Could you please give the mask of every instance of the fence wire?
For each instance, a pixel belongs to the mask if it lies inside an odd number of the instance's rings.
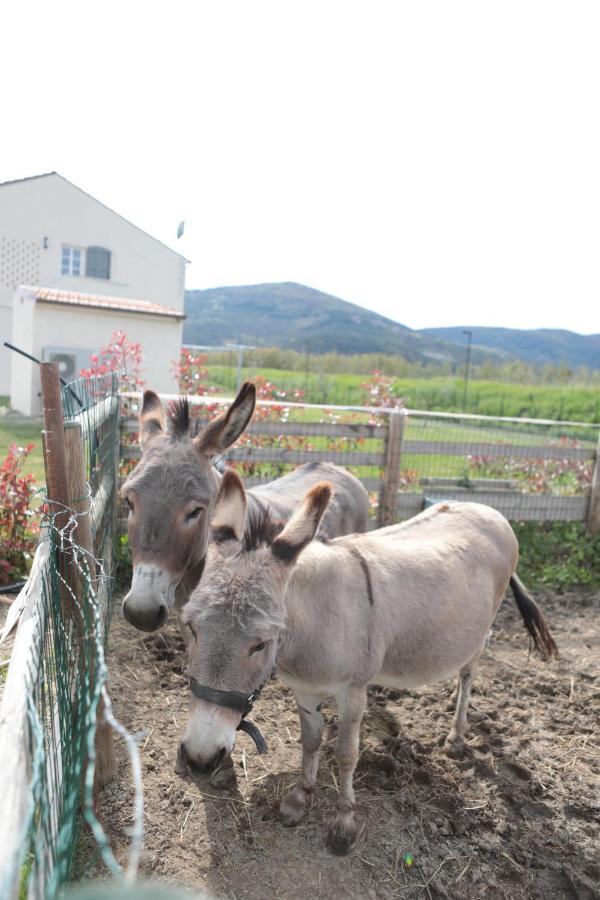
[[[585,521],[597,454],[598,426],[593,424],[439,413],[418,410],[322,406],[281,402],[259,402],[250,427],[224,455],[224,462],[238,470],[248,487],[263,484],[287,473],[303,462],[331,461],[350,469],[369,491],[372,528],[381,523],[382,501],[386,483],[397,489],[396,522],[412,517],[432,501],[449,499],[472,500],[492,505],[513,521]],[[129,394],[130,407],[125,414],[122,432],[123,476],[129,472],[140,455],[137,416],[139,399]],[[219,397],[190,398],[195,404],[191,413],[200,428],[222,411],[227,402]],[[388,453],[389,423],[394,412],[404,418],[398,453],[392,457],[400,462],[397,473],[390,471]],[[121,528],[126,514],[121,510]]]
[[[131,754],[138,787],[134,815],[134,849],[128,874],[135,874],[141,841],[141,784],[136,744],[114,719],[107,689],[107,671],[104,654],[112,600],[118,467],[119,405],[116,375],[74,382],[62,392],[65,426],[80,426],[83,443],[88,494],[72,504],[80,511],[68,510],[67,523],[64,515],[44,515],[37,557],[40,562],[18,630],[28,623],[30,632],[23,687],[26,705],[26,809],[24,824],[13,854],[0,873],[0,897],[54,898],[70,878],[82,813],[97,842],[104,861],[115,875],[121,871],[94,811],[93,785],[96,756],[95,743],[97,710],[102,698],[107,722],[120,734]],[[93,554],[77,544],[77,522],[88,515],[93,543]]]

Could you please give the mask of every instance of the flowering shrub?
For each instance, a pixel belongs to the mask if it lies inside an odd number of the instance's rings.
[[[365,405],[371,407],[380,407],[386,409],[398,409],[404,407],[404,401],[400,398],[394,395],[393,388],[395,379],[385,374],[378,370],[372,370],[370,380],[360,385],[365,393]]]
[[[141,375],[141,369],[143,358],[141,344],[129,340],[125,332],[117,330],[113,334],[107,346],[102,348],[99,353],[91,355],[91,366],[87,369],[82,369],[79,374],[84,377],[90,377],[103,375],[113,372],[118,373],[122,391],[138,391],[144,386],[144,380]]]
[[[12,445],[0,468],[0,584],[5,584],[15,578],[25,574],[35,549],[37,537],[32,521],[34,515],[30,507],[31,499],[34,492],[34,475],[21,475],[22,466],[34,446],[30,444],[25,447],[19,447]]]
[[[513,478],[518,481],[521,490],[531,493],[580,494],[592,483],[592,466],[590,460],[524,458],[472,456],[469,459],[469,475],[474,473],[483,477]]]
[[[208,355],[194,353],[190,348],[182,347],[179,362],[173,364],[173,373],[177,379],[180,393],[186,395],[204,396],[215,393],[217,389],[209,387],[206,383],[210,373],[206,367]]]

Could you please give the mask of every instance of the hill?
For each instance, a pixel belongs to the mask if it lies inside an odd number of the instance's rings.
[[[463,326],[472,331],[473,346],[502,352],[508,356],[517,357],[534,366],[550,363],[555,364],[563,363],[574,369],[585,366],[591,369],[600,369],[600,334],[590,335],[583,335],[565,330],[553,329],[525,330],[491,327],[477,327]],[[440,327],[423,329],[421,333],[444,340],[464,343],[463,327]]]
[[[303,351],[308,348],[312,354],[335,352],[343,354],[360,353],[400,354],[412,362],[450,361],[456,363],[464,362],[464,337],[459,345],[410,329],[399,323],[359,306],[303,285],[292,283],[277,283],[186,291],[186,316],[183,337],[185,343],[216,345],[231,342],[267,347],[275,346]],[[476,350],[473,356],[474,362],[502,358],[498,351]]]
[[[471,329],[473,336],[472,362],[501,362],[516,358],[534,366],[563,363],[573,369],[583,366],[600,370],[600,334],[587,336],[559,329],[523,330],[496,327],[444,327],[413,330],[402,324],[357,305],[309,287],[294,283],[273,283],[186,291],[186,318],[183,337],[185,343],[217,345],[227,342],[292,349],[303,352],[308,348],[312,354],[331,352],[343,354],[366,353],[400,354],[411,363],[449,362],[458,366],[465,361],[465,328]]]

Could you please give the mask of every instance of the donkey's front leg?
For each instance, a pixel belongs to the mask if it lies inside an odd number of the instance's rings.
[[[357,827],[354,816],[354,803],[353,774],[358,760],[360,727],[367,701],[366,686],[349,686],[336,697],[339,715],[338,734],[336,746],[336,757],[338,762],[340,775],[340,790],[337,807],[337,815],[329,831],[328,838],[328,845],[335,854],[345,854],[350,850],[356,839]]]
[[[321,712],[322,696],[313,694],[295,692],[294,693],[300,716],[302,748],[303,747],[301,779],[289,793],[283,798],[280,808],[280,814],[283,824],[287,826],[293,826],[299,824],[305,814],[307,801],[314,788],[317,778],[319,759],[319,753],[323,724],[323,717]]]

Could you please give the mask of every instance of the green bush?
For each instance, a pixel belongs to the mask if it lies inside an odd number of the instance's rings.
[[[539,523],[529,522],[512,524],[520,545],[519,575],[529,588],[544,588],[561,592],[567,589],[582,586],[596,589],[600,587],[600,535],[591,538],[585,534],[585,528],[582,523],[574,522]]]

